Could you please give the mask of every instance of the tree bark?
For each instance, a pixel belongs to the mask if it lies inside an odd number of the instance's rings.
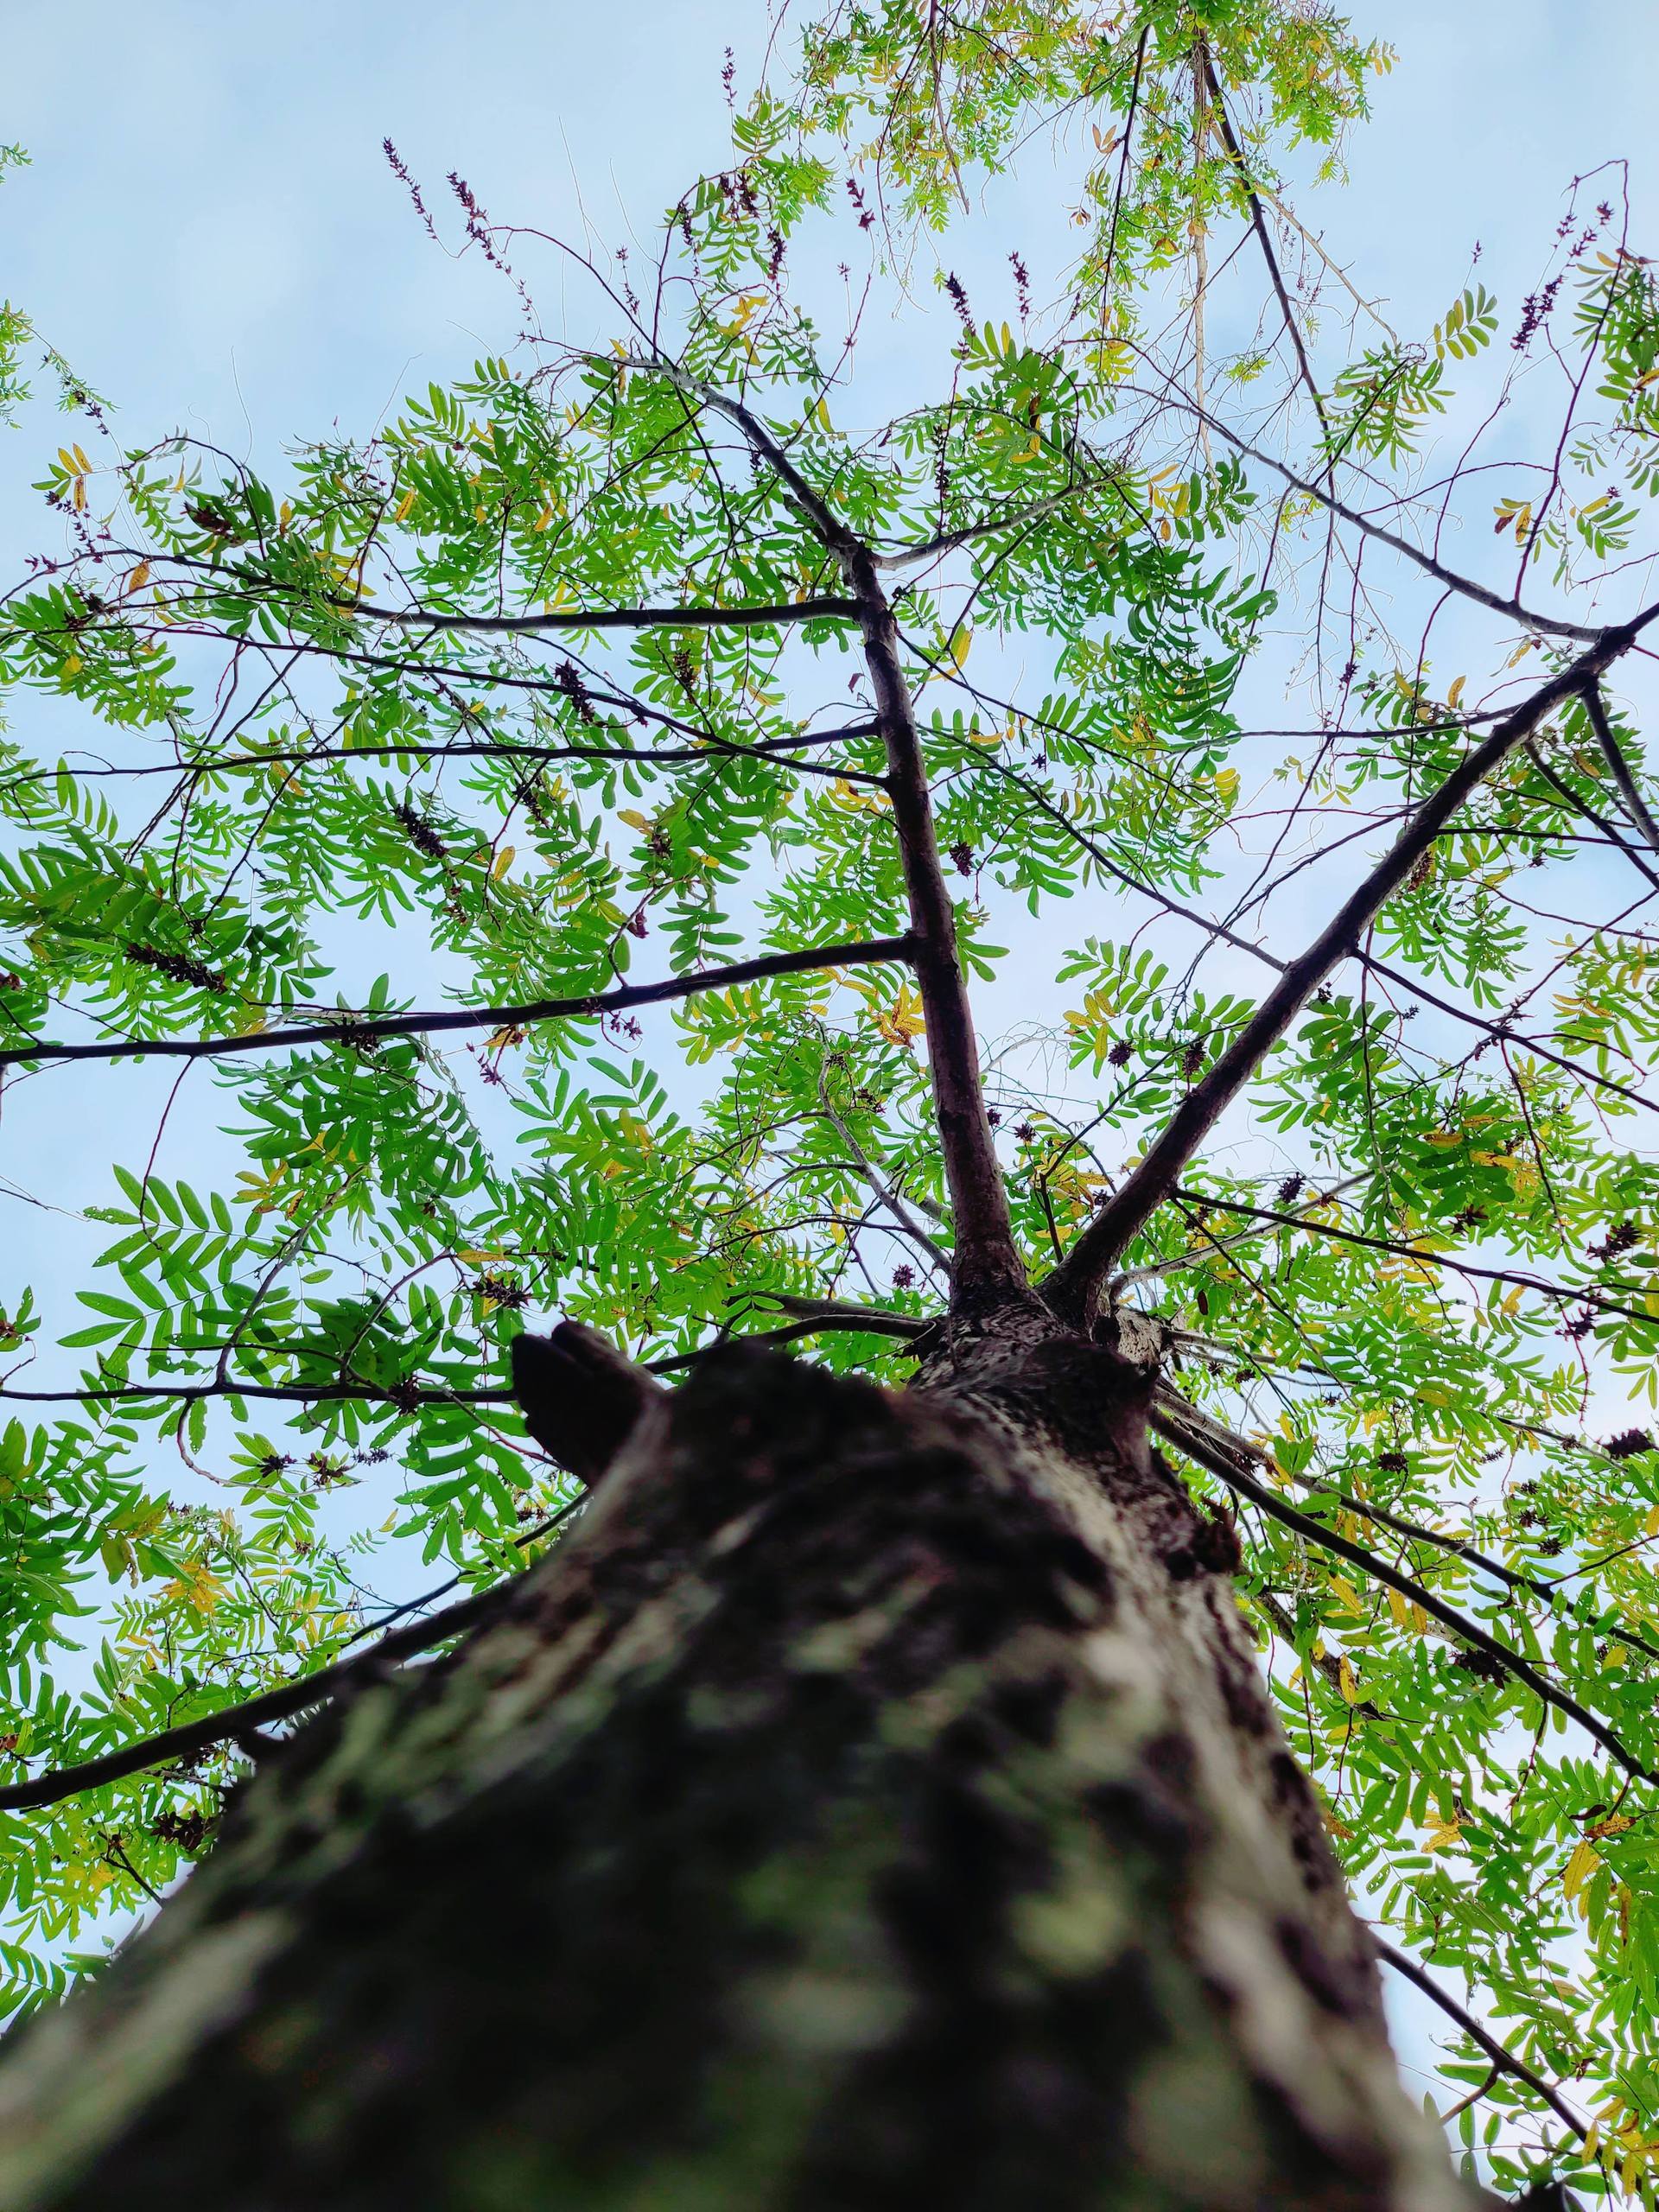
[[[715,1352],[677,1393],[650,1398],[575,1535],[523,1579],[499,1618],[444,1661],[372,1685],[296,1733],[242,1790],[213,1855],[99,1983],[22,2035],[0,2075],[0,2203],[10,2212],[125,2212],[174,2202],[229,2212],[1004,2212],[1112,2207],[1142,2212],[1467,2212],[1440,2138],[1403,2095],[1386,2039],[1369,1937],[1350,1911],[1313,1796],[1278,1730],[1230,1584],[1230,1532],[1202,1518],[1146,1441],[1147,1370],[1027,1311],[957,1330],[902,1396],[771,1354]]]

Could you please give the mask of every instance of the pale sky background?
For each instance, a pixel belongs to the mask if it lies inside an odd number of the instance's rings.
[[[767,29],[761,0],[613,0],[607,7],[491,0],[454,10],[377,0],[155,0],[144,8],[88,0],[73,10],[6,7],[0,137],[28,146],[35,166],[0,185],[0,286],[112,404],[124,444],[183,428],[275,470],[284,442],[330,429],[365,435],[403,391],[463,372],[480,353],[507,352],[519,324],[512,296],[476,256],[455,262],[431,245],[385,164],[380,141],[393,137],[452,239],[445,172],[459,170],[494,216],[575,233],[583,212],[606,243],[651,239],[659,210],[728,156],[721,52],[734,48],[741,87],[753,81]],[[1395,0],[1352,10],[1357,25],[1400,48],[1397,72],[1375,86],[1376,119],[1352,140],[1349,183],[1303,199],[1300,211],[1404,328],[1426,331],[1465,283],[1474,242],[1484,243],[1478,274],[1502,297],[1503,342],[1548,250],[1571,177],[1617,154],[1634,158],[1635,245],[1659,251],[1659,157],[1652,153],[1659,41],[1655,0]],[[10,1104],[0,1136],[0,1175],[70,1204],[107,1195],[107,1160],[143,1148],[163,1079],[155,1063],[101,1084],[54,1084]],[[1040,152],[948,251],[981,315],[1009,315],[1005,257],[1056,236],[1052,188]],[[29,1277],[61,1330],[73,1325],[66,1224],[0,1196],[0,1304]],[[0,565],[10,580],[22,553],[56,543],[29,485],[60,433],[39,415],[0,441]],[[916,396],[916,323],[869,325],[860,362],[867,420]],[[1414,2008],[1398,2012],[1406,2061],[1433,2025]],[[1031,976],[1017,962],[1002,993],[1009,1020]],[[548,327],[558,327],[556,284],[537,286]],[[1090,914],[1066,940],[1111,927],[1111,916]],[[33,705],[17,704],[17,733],[29,742]],[[926,369],[937,370],[946,339],[935,333]]]

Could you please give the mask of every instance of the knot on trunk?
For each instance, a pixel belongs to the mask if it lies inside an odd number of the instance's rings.
[[[605,1470],[661,1387],[647,1371],[626,1358],[600,1332],[579,1322],[565,1320],[545,1337],[524,1332],[512,1341],[510,1353],[513,1388],[530,1433],[561,1465],[590,1486]]]

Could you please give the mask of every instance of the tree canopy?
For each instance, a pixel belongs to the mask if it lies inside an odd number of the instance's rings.
[[[951,1282],[1028,1272],[1072,1319],[1139,1312],[1170,1355],[1155,1417],[1171,1457],[1237,1521],[1241,1597],[1363,1912],[1452,2008],[1435,2107],[1499,2187],[1541,2171],[1653,2204],[1658,2164],[1658,1463],[1659,1173],[1650,1141],[1659,836],[1630,701],[1649,626],[1659,452],[1659,302],[1615,165],[1573,184],[1534,294],[1506,302],[1459,267],[1432,328],[1395,331],[1291,201],[1292,178],[1334,175],[1389,53],[1331,11],[1281,0],[969,0],[831,6],[733,110],[731,161],[663,215],[652,264],[496,219],[458,175],[442,196],[385,149],[412,216],[499,270],[501,350],[362,436],[338,432],[246,464],[185,434],[129,447],[118,416],[52,357],[69,425],[46,472],[44,549],[0,603],[0,669],[15,704],[0,749],[0,1065],[11,1115],[77,1084],[108,1128],[110,1188],[77,1289],[0,1276],[0,1512],[8,1561],[0,1684],[0,1872],[7,2005],[26,2011],[96,1964],[92,1939],[208,1847],[219,1801],[269,1726],[316,1699],[375,1636],[429,1649],[564,1525],[582,1484],[524,1432],[505,1362],[526,1319],[560,1308],[667,1374],[725,1334],[758,1332],[896,1385]],[[995,221],[997,180],[1038,170],[1063,214],[1047,264],[1011,245],[1004,302],[973,300],[950,265],[957,225]],[[903,411],[864,423],[859,340],[893,306],[918,329]],[[32,329],[0,322],[0,400],[25,423]],[[63,744],[28,742],[42,694]],[[907,717],[908,771],[876,727]],[[220,1135],[173,1141],[186,1109]]]

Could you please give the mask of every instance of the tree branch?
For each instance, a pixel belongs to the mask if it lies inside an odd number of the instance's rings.
[[[1581,797],[1550,764],[1535,739],[1528,741],[1525,749],[1533,766],[1571,812],[1596,827],[1656,887],[1659,887],[1659,872],[1635,849],[1616,824]],[[1623,756],[1615,745],[1612,749],[1623,768]],[[1585,696],[1586,704],[1594,693],[1587,691]]]
[[[1591,1086],[1613,1092],[1643,1110],[1659,1113],[1659,1104],[1632,1086],[1557,1052],[1534,1036],[1486,1020],[1433,992],[1417,978],[1362,950],[1355,955],[1362,965],[1398,988],[1407,991],[1439,1012],[1496,1039],[1509,1039],[1529,1052]]]
[[[428,744],[412,741],[280,748],[120,766],[74,767],[77,782],[117,779],[134,780],[165,776],[176,780],[283,765],[308,766],[327,761],[352,763],[407,758],[441,761],[473,758],[538,764],[589,761],[632,763],[651,767],[692,765],[705,768],[721,755],[771,763],[783,768],[885,789],[885,778],[837,764],[828,766],[792,758],[799,750],[874,735],[874,721],[747,743],[707,733],[695,745],[652,747],[595,744],[537,745],[481,741]],[[0,787],[7,794],[33,785],[52,782],[60,771],[55,766],[30,771],[9,779]],[[429,672],[441,677],[467,674],[434,663]],[[551,691],[557,687],[550,679],[536,688]],[[670,727],[683,727],[668,717],[658,717]]]
[[[1329,419],[1292,306],[1268,226],[1264,207],[1248,171],[1243,149],[1234,132],[1224,98],[1223,89],[1205,40],[1199,38],[1198,49],[1205,81],[1224,145],[1248,198],[1252,222],[1281,313],[1283,322],[1294,350],[1301,378],[1312,398],[1325,443],[1329,472],[1334,472],[1336,459]]]
[[[1541,615],[1526,607],[1518,598],[1508,599],[1451,568],[1403,537],[1376,523],[1242,436],[1235,430],[1183,393],[1179,404],[1236,451],[1271,469],[1284,482],[1309,497],[1374,541],[1386,545],[1451,590],[1533,631],[1591,645],[1611,633],[1605,629],[1573,623],[1562,618]]]
[[[387,1633],[366,1651],[348,1661],[340,1661],[270,1692],[75,1766],[43,1774],[29,1782],[0,1787],[0,1813],[45,1807],[156,1765],[188,1759],[213,1746],[346,1693],[395,1662],[405,1659],[472,1629],[499,1608],[510,1585],[495,1585],[426,1620]]]
[[[1247,1471],[1242,1461],[1271,1464],[1247,1441],[1232,1434],[1164,1384],[1155,1389],[1150,1424],[1170,1442],[1265,1513],[1310,1542],[1345,1560],[1369,1577],[1399,1593],[1450,1630],[1459,1642],[1483,1654],[1539,1699],[1577,1723],[1621,1768],[1640,1780],[1659,1784],[1659,1773],[1643,1764],[1605,1724],[1567,1693],[1556,1688],[1519,1653],[1497,1639],[1427,1587],[1291,1504]]]
[[[1436,2004],[1491,2060],[1494,2066],[1516,2078],[1533,2090],[1581,2140],[1588,2134],[1587,2127],[1541,2076],[1492,2036],[1466,2009],[1433,1981],[1415,1960],[1372,1931],[1372,1938],[1380,1957]]]
[[[885,1179],[830,1102],[826,1084],[821,1073],[818,1090],[823,1109],[851,1154],[866,1184],[900,1225],[932,1259],[948,1280],[952,1271],[952,1256],[921,1226],[895,1189]]]
[[[1425,1544],[1455,1556],[1515,1592],[1534,1595],[1554,1612],[1560,1582],[1522,1573],[1496,1559],[1465,1539],[1413,1522],[1319,1477],[1301,1476],[1295,1478],[1304,1488],[1332,1496],[1344,1509],[1412,1542]],[[1632,1630],[1620,1618],[1614,1630],[1619,1641],[1659,1662],[1659,1648]]]
[[[871,558],[878,569],[887,572],[900,570],[988,537],[1046,518],[1089,493],[1111,486],[1116,480],[1107,475],[1078,481],[1048,497],[996,517],[937,534],[926,539],[885,551],[872,551]]]
[[[712,607],[695,606],[613,609],[565,609],[533,615],[472,615],[424,609],[397,609],[367,601],[338,602],[341,613],[395,626],[448,631],[517,633],[721,626],[744,628],[774,626],[817,619],[856,620],[858,610],[855,601],[842,596],[817,596],[795,601]]]
[[[1050,1305],[1070,1319],[1086,1320],[1093,1313],[1101,1286],[1121,1253],[1174,1187],[1180,1172],[1331,970],[1358,945],[1366,930],[1465,800],[1553,709],[1596,679],[1659,614],[1659,605],[1607,632],[1585,653],[1516,708],[1452,770],[1402,829],[1395,843],[1301,955],[1285,967],[1261,1007],[1182,1101],[1133,1173],[1079,1236],[1042,1289]]]
[[[1606,713],[1599,682],[1585,685],[1582,700],[1596,740],[1606,760],[1615,785],[1630,817],[1655,851],[1659,853],[1659,824],[1643,797]]]
[[[935,1324],[931,1320],[843,1300],[772,1292],[757,1294],[781,1310],[811,1321],[820,1327],[860,1331],[910,1339],[920,1336]]]
[[[755,453],[766,461],[827,548],[842,556],[859,548],[860,542],[798,467],[779,440],[750,408],[663,356],[624,357],[623,365],[642,372],[660,375],[684,395],[722,415],[741,430]],[[588,357],[600,366],[608,365],[605,356]]]
[[[1651,1325],[1656,1318],[1649,1313],[1605,1297],[1592,1286],[1555,1285],[1541,1278],[1506,1269],[1491,1268],[1396,1241],[1312,1219],[1306,1213],[1290,1214],[1267,1208],[1257,1207],[1177,1186],[1170,1194],[1189,1204],[1252,1218],[1270,1225],[1296,1228],[1337,1241],[1456,1272],[1480,1280],[1529,1290],[1563,1305],[1579,1303]]]
[[[902,670],[898,628],[881,585],[874,555],[803,475],[772,431],[745,404],[667,361],[648,357],[634,365],[662,375],[740,428],[755,453],[774,471],[823,543],[838,559],[853,594],[888,767],[888,785],[912,918],[911,952],[923,1004],[934,1109],[950,1198],[956,1241],[953,1297],[991,1304],[1029,1295],[1029,1284],[1013,1232],[1007,1194],[985,1107],[971,1013],[957,950],[953,904],[943,874],[914,705]]]
[[[916,955],[915,940],[907,936],[784,951],[648,984],[625,985],[603,993],[473,1009],[455,1009],[368,1016],[341,1013],[330,1020],[232,1037],[189,1039],[132,1038],[93,1045],[34,1044],[0,1050],[0,1067],[45,1060],[107,1060],[149,1055],[186,1058],[214,1058],[321,1043],[353,1046],[381,1038],[527,1025],[548,1019],[601,1016],[636,1006],[660,1003],[778,976],[840,967],[911,961]]]
[[[356,1379],[305,1386],[249,1383],[229,1377],[188,1383],[113,1383],[54,1390],[20,1390],[0,1387],[0,1402],[92,1404],[155,1402],[188,1402],[219,1397],[308,1404],[329,1402],[382,1402],[410,1413],[425,1405],[499,1405],[516,1402],[515,1389],[504,1386],[427,1388],[410,1382],[386,1386]],[[799,1317],[786,1326],[741,1335],[744,1344],[777,1345],[822,1333],[866,1333],[911,1339],[923,1333],[932,1323],[917,1318],[847,1302],[767,1293],[761,1295],[781,1310]],[[689,1369],[715,1347],[713,1344],[642,1363],[645,1374],[663,1376]]]
[[[1154,1263],[1113,1276],[1110,1287],[1114,1298],[1124,1289],[1205,1264],[1215,1255],[1254,1241],[1255,1232],[1247,1230],[1223,1238],[1207,1237],[1205,1243]],[[1349,1176],[1325,1192],[1317,1192],[1306,1201],[1308,1207],[1321,1205],[1346,1194],[1366,1179],[1363,1175]],[[1304,1210],[1300,1208],[1294,1218],[1300,1219]]]
[[[991,1305],[1029,1296],[1029,1283],[1013,1231],[1007,1194],[985,1103],[971,1011],[957,944],[954,907],[941,867],[924,757],[911,693],[903,674],[897,626],[869,552],[861,546],[842,557],[859,603],[864,651],[887,756],[888,785],[909,900],[915,967],[926,1026],[929,1070],[955,1232],[954,1301]]]

